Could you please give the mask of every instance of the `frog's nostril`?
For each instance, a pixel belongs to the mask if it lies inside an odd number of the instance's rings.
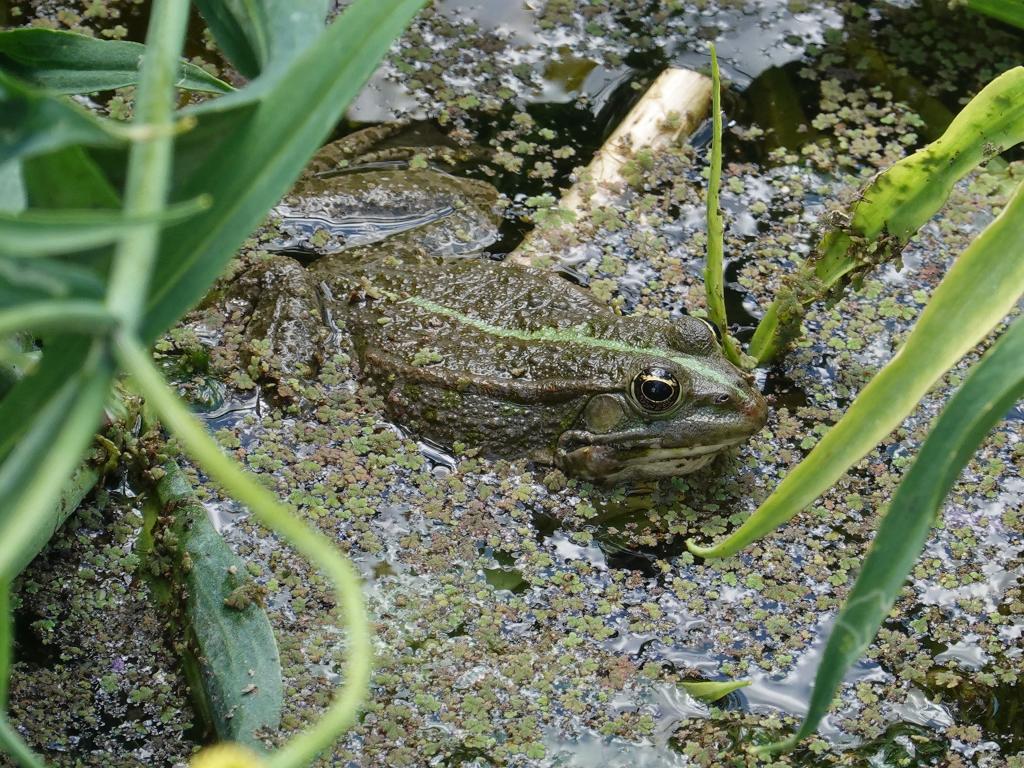
[[[748,399],[745,404],[744,411],[750,417],[764,423],[767,417],[767,402],[762,396],[758,395]]]

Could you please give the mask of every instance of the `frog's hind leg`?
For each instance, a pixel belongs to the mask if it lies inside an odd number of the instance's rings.
[[[371,153],[375,146],[383,140],[401,132],[409,123],[408,118],[368,127],[349,134],[320,148],[307,166],[307,173],[322,175],[338,171],[358,162],[367,162],[363,156]]]
[[[346,250],[321,256],[308,265],[308,269],[316,283],[326,281],[336,299],[341,299],[343,292],[360,289],[361,283],[374,278],[401,266],[408,268],[436,264],[441,260],[413,233],[405,233],[388,238],[385,242],[353,247]]]

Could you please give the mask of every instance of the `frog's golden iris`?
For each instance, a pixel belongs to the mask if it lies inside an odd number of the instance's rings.
[[[666,369],[659,367],[652,367],[641,372],[634,377],[631,388],[633,397],[638,404],[646,411],[653,413],[663,413],[674,407],[679,401],[682,394],[682,389],[675,375]]]

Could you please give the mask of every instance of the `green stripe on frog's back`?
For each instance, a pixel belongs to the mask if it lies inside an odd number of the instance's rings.
[[[528,342],[540,342],[577,345],[668,360],[701,377],[712,380],[742,396],[745,392],[726,376],[696,359],[670,350],[652,347],[635,347],[620,341],[591,337],[572,330],[547,327],[534,330],[507,328],[489,323],[419,296],[410,296],[400,303],[410,303],[431,313],[450,318],[475,330],[495,337]]]

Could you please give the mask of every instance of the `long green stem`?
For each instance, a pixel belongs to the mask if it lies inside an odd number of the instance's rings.
[[[16,308],[0,311],[0,336],[26,330],[37,332],[66,331],[81,333],[102,333],[110,330],[117,322],[117,318],[102,304],[96,301],[78,300],[74,301],[44,301],[20,304]]]
[[[139,390],[165,426],[183,445],[189,456],[233,497],[247,506],[259,521],[282,535],[303,555],[324,572],[333,585],[349,636],[347,678],[334,702],[318,723],[269,756],[266,761],[271,768],[289,768],[307,765],[334,742],[338,735],[355,721],[367,692],[371,670],[372,651],[370,630],[362,596],[360,579],[355,571],[325,536],[311,529],[252,476],[225,454],[179,398],[169,389],[146,349],[128,335],[120,334],[115,351],[122,368],[133,377]]]
[[[739,350],[735,342],[728,334],[728,324],[724,298],[724,277],[723,273],[724,251],[724,224],[719,204],[722,166],[722,124],[720,94],[721,89],[720,74],[714,43],[710,47],[712,74],[712,140],[708,187],[706,198],[707,250],[704,276],[706,299],[710,321],[721,331],[724,350],[728,359],[736,365],[741,365]]]
[[[123,211],[125,217],[157,215],[164,210],[170,181],[173,144],[174,99],[180,56],[189,15],[189,0],[155,0],[152,8],[135,109],[135,126],[142,128],[143,136],[132,145],[129,157]],[[148,293],[149,282],[159,243],[160,229],[159,224],[140,225],[126,233],[117,245],[107,296],[107,305],[123,319],[126,328],[133,330],[139,326]]]
[[[0,712],[6,711],[9,682],[9,677],[13,655],[13,632],[10,601],[11,578],[0,577]]]
[[[24,768],[46,768],[45,764],[37,757],[10,724],[5,715],[0,714],[0,750],[11,756]]]
[[[42,768],[42,764],[14,730],[6,719],[5,713],[7,704],[8,680],[12,661],[13,633],[10,600],[11,579],[0,577],[0,747],[13,756],[26,768]]]
[[[112,371],[101,342],[96,341],[83,367],[83,372],[68,380],[57,395],[41,410],[31,431],[21,437],[15,450],[10,453],[0,467],[0,486],[11,487],[10,477],[30,476],[14,498],[4,498],[4,514],[0,516],[0,574],[8,578],[13,578],[25,552],[39,536],[39,528],[49,520],[64,488],[65,479],[71,477],[92,439],[110,390]],[[46,471],[32,471],[43,466]]]

